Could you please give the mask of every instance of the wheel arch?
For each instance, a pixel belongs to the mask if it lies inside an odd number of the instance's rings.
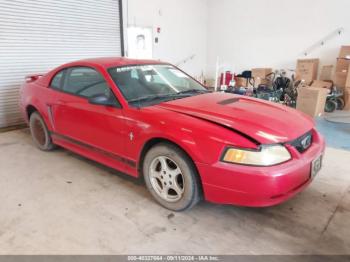
[[[37,112],[42,118],[45,124],[49,130],[54,130],[53,124],[50,117],[50,113],[45,111],[45,107],[39,103],[28,103],[24,109],[25,109],[25,111],[24,113],[27,118],[29,124],[31,114],[35,112]]]
[[[197,175],[198,181],[200,185],[200,191],[202,196],[203,194],[203,186],[201,177],[198,169],[195,163],[195,162],[187,150],[185,149],[177,143],[167,138],[161,137],[154,137],[145,142],[145,143],[142,148],[139,158],[138,165],[138,171],[139,177],[143,177],[143,174],[142,167],[145,157],[147,153],[150,149],[158,144],[159,144],[163,143],[172,145],[176,147],[186,154],[186,155],[190,160],[192,163]]]
[[[26,116],[28,120],[29,120],[32,113],[37,112],[40,114],[38,109],[34,106],[30,104],[26,106]]]

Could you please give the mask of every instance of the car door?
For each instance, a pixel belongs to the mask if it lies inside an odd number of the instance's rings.
[[[90,67],[80,66],[76,66],[64,70],[64,76],[60,86],[54,90],[57,91],[55,101],[52,106],[52,115],[54,124],[55,134],[61,138],[86,149],[96,152],[102,156],[112,158],[116,160],[116,165],[123,170],[127,162],[124,158],[125,152],[125,140],[126,136],[125,129],[125,123],[122,109],[113,92],[104,78],[96,69]],[[114,101],[114,106],[97,105],[89,103],[89,98],[102,94]]]

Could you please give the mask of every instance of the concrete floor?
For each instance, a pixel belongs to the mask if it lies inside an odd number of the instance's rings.
[[[160,254],[164,253],[181,254],[350,254],[350,151],[327,148],[323,169],[309,188],[293,199],[277,207],[258,209],[216,205],[203,202],[192,210],[181,213],[173,213],[164,209],[155,203],[141,183],[62,149],[49,153],[40,152],[32,144],[28,129],[0,133],[0,254]]]
[[[348,150],[350,151],[350,123],[336,123],[328,121],[324,118],[322,117],[316,119],[317,128],[320,133],[325,137],[327,145],[333,148]],[[343,110],[339,112],[343,113]],[[332,113],[328,115],[332,115],[334,113]]]

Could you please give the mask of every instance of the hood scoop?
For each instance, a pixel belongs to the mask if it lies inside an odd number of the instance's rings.
[[[217,104],[224,105],[226,105],[234,103],[239,102],[240,98],[234,97],[236,98],[231,98],[224,100],[218,102]]]

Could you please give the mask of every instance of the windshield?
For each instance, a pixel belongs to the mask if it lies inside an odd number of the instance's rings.
[[[110,68],[108,71],[114,81],[119,88],[125,98],[130,104],[138,106],[144,106],[159,103],[166,101],[172,100],[200,94],[208,92],[203,86],[187,75],[178,69],[170,65],[137,65],[135,66],[129,66]]]

